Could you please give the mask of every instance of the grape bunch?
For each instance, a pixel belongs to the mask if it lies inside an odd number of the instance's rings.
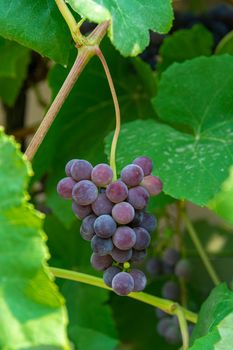
[[[189,262],[187,259],[181,258],[180,254],[178,250],[171,248],[169,248],[164,251],[162,258],[151,258],[147,263],[147,269],[149,273],[153,276],[158,275],[174,275],[179,279],[184,281],[188,281],[190,277],[191,271],[191,267]],[[178,344],[181,340],[181,336],[178,322],[177,317],[173,316],[169,316],[164,312],[156,308],[156,314],[159,320],[157,326],[157,331],[160,336],[164,337],[167,342],[173,344]],[[180,288],[178,283],[173,278],[165,283],[162,288],[162,296],[167,299],[175,301],[180,301]],[[190,329],[191,332],[191,326]]]
[[[156,218],[145,210],[150,196],[158,195],[162,190],[162,181],[157,177],[152,175],[152,161],[146,157],[139,157],[122,169],[120,179],[113,180],[113,172],[110,166],[106,164],[99,164],[94,167],[86,160],[73,159],[68,162],[65,168],[67,177],[60,180],[57,186],[58,194],[65,199],[72,199],[72,207],[74,214],[82,221],[80,232],[83,239],[91,242],[91,246],[93,253],[91,257],[91,264],[97,270],[104,271],[103,278],[106,285],[112,288],[119,295],[127,295],[133,291],[141,291],[145,288],[147,280],[145,274],[133,265],[143,261],[146,256],[146,252],[151,240],[150,234],[156,227]]]

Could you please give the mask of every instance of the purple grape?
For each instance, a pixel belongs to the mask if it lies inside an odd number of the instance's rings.
[[[113,242],[116,247],[121,250],[127,250],[133,247],[136,241],[136,235],[134,231],[134,230],[127,226],[120,226],[122,227],[118,227],[114,235],[113,236]]]
[[[119,263],[123,263],[129,261],[131,259],[132,255],[132,249],[128,250],[124,250],[124,251],[119,249],[115,247],[114,247],[111,253],[111,255],[114,260],[115,261]]]
[[[169,316],[165,317],[160,320],[159,321],[157,325],[157,331],[160,336],[164,337],[166,333],[166,331],[169,327],[170,326],[172,325],[172,321],[171,317],[167,317]]]
[[[174,266],[172,266],[163,261],[162,264],[162,273],[165,275],[173,275],[174,273]]]
[[[162,263],[159,258],[154,257],[150,259],[149,259],[146,264],[146,268],[151,277],[155,277],[161,274],[162,270]]]
[[[85,217],[80,228],[80,233],[83,239],[89,241],[92,239],[95,234],[94,229],[94,224],[97,217],[94,215],[90,215],[86,217]]]
[[[109,255],[101,256],[94,253],[93,253],[91,257],[91,264],[95,270],[100,271],[104,270],[112,265],[113,260],[111,256]]]
[[[98,186],[101,187],[103,187],[111,183],[113,176],[113,172],[110,166],[106,164],[99,164],[95,166],[92,171],[91,176],[92,181]]]
[[[112,287],[116,294],[123,296],[127,295],[131,292],[133,291],[134,285],[134,281],[132,277],[129,273],[125,272],[119,272],[119,273],[115,275],[112,281]]]
[[[128,197],[128,202],[136,209],[140,210],[146,207],[147,204],[149,199],[149,194],[147,190],[143,187],[141,186],[137,186],[130,189],[129,188]]]
[[[103,275],[103,279],[106,285],[110,287],[111,289],[112,285],[112,281],[115,275],[119,273],[120,271],[121,273],[121,269],[119,267],[115,266],[110,266],[110,267],[106,269]]]
[[[105,192],[101,192],[103,193],[99,193],[97,198],[92,204],[92,209],[94,213],[98,216],[105,214],[110,214],[112,210],[113,205],[111,201],[107,198]]]
[[[169,248],[165,250],[163,254],[163,261],[168,265],[174,267],[177,262],[178,262],[180,258],[180,254],[177,250],[172,248]]]
[[[71,173],[71,168],[75,160],[76,162],[76,159],[75,159],[70,160],[66,165],[65,168],[66,175],[70,177],[72,176]]]
[[[95,220],[94,227],[95,232],[97,235],[98,236],[102,238],[110,238],[115,232],[117,228],[116,222],[113,219],[110,215],[101,215]]]
[[[131,204],[130,204],[126,202],[120,202],[122,203],[115,204],[112,210],[112,215],[116,222],[123,225],[130,223],[133,219],[135,214],[135,211]]]
[[[180,278],[187,280],[190,278],[191,272],[191,266],[188,260],[184,259],[181,259],[183,260],[178,261],[175,267],[175,275]]]
[[[143,171],[141,167],[135,164],[130,164],[123,168],[121,172],[121,179],[127,186],[131,186],[130,187],[139,185],[140,183],[143,179],[144,175]]]
[[[118,180],[108,185],[106,191],[106,195],[111,202],[115,203],[119,203],[123,201],[127,198],[128,194],[128,189],[124,182],[120,181],[122,180]]]
[[[136,292],[138,292],[144,290],[146,286],[147,282],[147,280],[145,274],[141,271],[137,269],[133,269],[130,271],[130,275],[133,277],[134,283],[134,287],[133,291]]]
[[[145,187],[148,192],[149,192],[150,196],[155,196],[159,194],[162,190],[163,188],[163,184],[161,180],[158,177],[151,175],[147,176],[146,175],[141,183],[142,186]]]
[[[155,216],[151,214],[144,212],[143,215],[142,220],[140,226],[144,228],[149,232],[153,232],[155,229],[157,225],[157,222]]]
[[[135,227],[140,226],[141,223],[143,218],[143,212],[139,211],[135,211],[135,215],[133,220],[130,222],[130,226]]]
[[[72,209],[77,218],[81,220],[83,219],[90,214],[91,214],[92,210],[91,206],[90,205],[84,206],[79,205],[75,202],[73,200],[72,205]]]
[[[71,177],[67,177],[60,180],[57,185],[57,191],[59,195],[65,199],[71,199],[72,197],[72,191],[76,183]]]
[[[149,245],[151,240],[151,238],[148,232],[144,228],[140,227],[136,227],[135,229],[134,227],[134,231],[136,235],[136,240],[135,244],[133,248],[139,251],[142,250],[146,249]]]
[[[157,317],[160,319],[167,317],[167,314],[165,312],[158,308],[155,308],[155,312]]]
[[[77,184],[73,187],[72,196],[76,203],[80,205],[88,205],[93,203],[97,198],[98,194],[98,190],[96,186],[91,181],[87,180],[81,180],[80,182],[76,183]]]
[[[91,243],[91,247],[94,253],[99,254],[97,255],[103,256],[111,253],[113,248],[113,244],[111,239],[105,239],[101,238],[96,235],[92,238]]]
[[[70,170],[72,178],[76,180],[76,181],[85,180],[90,180],[93,167],[92,166],[88,161],[84,160],[81,160],[77,159],[79,160],[74,160]]]
[[[176,283],[172,281],[169,281],[165,283],[162,289],[162,295],[164,298],[176,301],[179,299],[180,292],[179,287]]]
[[[146,250],[136,251],[138,250],[133,249],[132,252],[132,256],[130,260],[133,263],[138,263],[140,264],[145,259],[146,255]]]
[[[137,158],[133,161],[133,164],[135,164],[141,167],[143,171],[144,175],[145,176],[150,175],[152,171],[153,166],[152,162],[148,157],[142,156]]]
[[[176,325],[172,323],[173,324],[169,325],[165,331],[164,337],[166,341],[170,344],[171,344],[175,345],[180,343],[181,339],[181,335],[180,333],[179,326]]]

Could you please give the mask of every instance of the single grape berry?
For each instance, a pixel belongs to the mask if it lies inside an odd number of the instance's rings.
[[[95,166],[92,171],[91,176],[92,181],[98,186],[101,187],[103,187],[111,183],[113,176],[113,172],[110,166],[106,164],[99,164]]]
[[[148,192],[149,192],[150,196],[155,196],[162,192],[163,186],[162,182],[158,177],[151,175],[145,177],[144,178],[141,183],[142,186],[145,187]]]
[[[135,244],[133,248],[140,251],[145,249],[149,246],[151,239],[151,238],[148,232],[144,228],[140,227],[136,227],[135,226],[134,231],[136,235],[136,240]]]
[[[122,226],[118,227],[114,235],[113,236],[113,242],[116,247],[121,250],[127,250],[131,248],[135,245],[136,239],[136,235],[133,229],[127,226]]]
[[[156,229],[157,225],[157,222],[155,216],[151,214],[144,212],[142,218],[140,225],[142,227],[148,231],[148,232],[152,232]]]
[[[91,181],[87,180],[81,180],[80,182],[76,183],[77,184],[73,187],[72,196],[75,202],[80,205],[88,205],[93,203],[97,198],[98,194],[98,190],[96,186]]]
[[[127,198],[128,194],[128,189],[125,183],[120,180],[118,180],[108,185],[106,189],[106,195],[111,202],[115,203],[119,203],[123,201]]]
[[[146,250],[142,250],[140,251],[133,249],[132,251],[132,255],[130,261],[130,262],[134,263],[138,263],[139,264],[143,262],[146,257],[147,253],[146,254]]]
[[[71,173],[71,168],[73,164],[76,160],[77,159],[73,159],[71,160],[66,164],[65,168],[65,172],[67,176],[71,177],[72,176]]]
[[[101,256],[97,254],[93,253],[90,260],[91,264],[95,270],[100,271],[104,270],[112,265],[113,260],[111,256],[109,255]]]
[[[112,240],[110,238],[108,239],[101,238],[96,235],[92,238],[91,243],[91,247],[94,253],[95,253],[102,256],[109,254],[112,252],[113,246]]]
[[[160,336],[164,337],[166,333],[166,331],[172,323],[172,321],[171,317],[167,317],[169,316],[165,317],[159,320],[158,324],[157,325],[157,331]]]
[[[162,289],[162,296],[167,299],[170,299],[176,301],[179,299],[180,291],[179,287],[176,282],[171,281],[169,281],[165,283]]]
[[[162,263],[159,258],[153,257],[147,261],[146,265],[146,269],[147,271],[150,275],[153,278],[160,275],[162,272]]]
[[[95,221],[94,226],[94,230],[97,235],[98,236],[102,238],[110,238],[115,232],[117,228],[116,222],[113,220],[112,216],[108,215],[100,215]]]
[[[169,325],[165,331],[164,337],[169,344],[171,344],[175,345],[180,343],[181,339],[180,331],[178,326],[172,323],[173,324]]]
[[[153,166],[152,162],[148,157],[143,156],[136,158],[133,162],[133,164],[135,164],[141,167],[144,173],[144,176],[147,176],[151,174]]]
[[[180,258],[180,254],[177,250],[172,248],[169,248],[165,250],[163,254],[163,261],[168,265],[173,267],[178,262]]]
[[[113,205],[113,204],[106,196],[105,192],[100,192],[102,193],[99,193],[97,198],[92,204],[92,209],[94,213],[98,216],[105,214],[111,214],[112,209]]]
[[[120,202],[122,203],[115,204],[112,210],[112,215],[116,222],[123,225],[130,223],[133,219],[135,214],[135,211],[131,204],[130,204],[126,202]]]
[[[136,292],[138,292],[144,290],[146,285],[147,281],[145,274],[141,271],[137,269],[133,269],[130,271],[130,275],[133,277],[134,283],[134,287],[133,291]]]
[[[119,262],[117,263],[122,263],[126,262],[130,260],[132,256],[132,249],[126,250],[121,250],[115,247],[114,247],[111,253],[111,255],[114,261]]]
[[[134,219],[128,224],[132,227],[135,227],[140,226],[143,218],[143,212],[142,212],[138,210],[138,212],[136,209]]]
[[[160,309],[159,308],[155,308],[155,312],[157,317],[160,319],[167,317],[167,313],[166,313]]]
[[[123,169],[121,172],[121,179],[126,185],[131,187],[139,185],[140,183],[143,179],[144,175],[143,171],[141,167],[135,164],[130,164],[123,168]]]
[[[57,185],[57,191],[59,195],[65,199],[71,199],[72,197],[72,191],[76,183],[71,177],[67,177],[60,180]]]
[[[90,205],[84,206],[79,205],[75,202],[73,200],[72,205],[72,209],[77,218],[81,220],[83,219],[90,214],[91,214],[92,210],[91,206]]]
[[[115,275],[112,281],[112,287],[116,294],[123,296],[127,295],[131,292],[133,291],[134,285],[134,281],[132,277],[129,273],[125,272],[119,272],[119,273]]]
[[[97,217],[94,215],[90,215],[86,217],[85,217],[80,228],[80,233],[84,240],[90,241],[93,237],[95,235],[94,228],[94,224]]]
[[[191,272],[191,266],[188,260],[184,259],[178,261],[175,267],[175,275],[180,278],[187,280],[190,278]]]
[[[132,188],[130,188],[128,194],[128,202],[136,209],[141,210],[146,207],[147,204],[149,199],[149,194],[147,190],[143,187],[141,186],[137,186]]]
[[[110,266],[110,267],[106,269],[103,275],[103,279],[106,285],[110,287],[111,289],[112,285],[112,281],[115,275],[119,273],[120,271],[121,273],[121,269],[119,267],[115,266]]]
[[[71,175],[73,179],[77,181],[84,180],[90,180],[91,178],[91,173],[93,168],[91,164],[88,161],[84,160],[76,159],[78,160],[74,160],[70,170]]]

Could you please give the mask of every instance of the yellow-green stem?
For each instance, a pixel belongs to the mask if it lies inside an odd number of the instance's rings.
[[[85,42],[85,37],[83,37],[81,33],[79,28],[80,26],[76,21],[71,12],[66,4],[64,0],[55,0],[56,4],[57,4],[58,8],[66,22],[69,28],[74,41],[80,48]]]
[[[100,47],[96,47],[96,54],[99,58],[103,66],[109,85],[113,100],[115,110],[116,124],[115,130],[111,146],[110,159],[110,165],[113,171],[113,175],[114,175],[113,179],[115,180],[117,179],[116,160],[116,151],[117,143],[120,131],[121,122],[120,109],[118,100],[116,92],[113,81],[111,75],[111,74],[104,56],[102,52],[99,48]]]
[[[175,312],[176,315],[178,319],[181,333],[182,337],[182,341],[183,345],[182,350],[187,350],[189,346],[189,334],[188,327],[185,315],[183,309],[179,306],[178,306]]]
[[[184,318],[193,323],[197,323],[197,315],[194,313],[182,307],[176,303],[172,301],[164,299],[144,293],[140,292],[141,293],[131,293],[128,295],[129,297],[145,303],[153,306],[159,308],[165,312],[172,315],[177,314],[178,307],[180,312],[182,311]],[[50,267],[50,271],[55,277],[62,278],[79,282],[106,289],[112,290],[104,284],[103,280],[97,277],[90,275],[69,270],[62,269],[58,268]]]
[[[220,280],[209,259],[198,237],[198,235],[193,226],[189,218],[185,212],[183,214],[183,218],[188,232],[195,246],[209,275],[214,284],[215,285],[216,285],[220,284]]]

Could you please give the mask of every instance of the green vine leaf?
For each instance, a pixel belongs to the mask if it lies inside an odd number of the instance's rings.
[[[221,185],[227,177],[229,169],[233,162],[233,123],[232,119],[233,105],[233,91],[231,87],[233,83],[233,77],[231,73],[233,69],[233,57],[226,55],[212,57],[201,57],[179,64],[174,64],[163,73],[158,89],[158,93],[153,102],[158,115],[165,124],[159,124],[152,120],[148,121],[136,121],[123,126],[119,142],[117,156],[119,169],[141,154],[147,155],[153,159],[155,166],[155,175],[160,176],[164,183],[164,192],[177,199],[186,199],[200,205],[205,205],[220,189]],[[109,151],[111,136],[107,140],[107,155]]]
[[[46,56],[61,64],[66,65],[68,60],[71,43],[71,36],[68,28],[58,9],[54,0],[41,1],[39,0],[15,0],[10,4],[6,1],[1,1],[0,6],[0,35],[7,39],[16,41],[20,44],[39,52],[42,56]]]
[[[171,0],[145,0],[129,1],[101,0],[69,0],[67,1],[76,12],[92,21],[99,23],[107,20],[111,21],[109,32],[109,36],[115,47],[125,56],[135,56],[142,52],[149,43],[149,29],[153,30],[160,33],[167,33],[171,27],[173,18],[173,14]]]
[[[26,77],[28,65],[30,61],[30,50],[12,41],[6,40],[0,37],[0,96],[3,102],[9,106],[13,105],[16,99],[24,81]]]
[[[196,325],[191,339],[193,344],[189,350],[200,350],[204,349],[211,350],[222,350],[229,349],[228,344],[232,344],[232,331],[233,309],[233,292],[229,290],[225,284],[221,284],[212,291],[210,295],[204,303],[199,314],[198,321],[197,325]]]
[[[171,35],[165,38],[162,45],[161,45],[159,53],[161,61],[158,62],[157,67],[158,72],[162,72],[168,68],[171,64],[177,62],[177,63],[182,62],[186,60],[192,59],[199,56],[210,56],[212,52],[213,42],[214,44],[213,35],[203,26],[199,24],[194,26],[190,29],[179,30],[175,32]]]
[[[0,291],[1,295],[0,310],[0,330],[0,349],[13,349],[40,348],[69,349],[66,331],[67,317],[63,299],[60,295],[48,271],[46,263],[49,256],[45,243],[45,235],[42,230],[42,215],[35,211],[33,207],[27,202],[28,196],[26,189],[29,178],[32,173],[29,163],[23,157],[13,139],[6,136],[1,128],[0,133],[0,184],[1,192],[0,215],[1,262],[0,267]]]

